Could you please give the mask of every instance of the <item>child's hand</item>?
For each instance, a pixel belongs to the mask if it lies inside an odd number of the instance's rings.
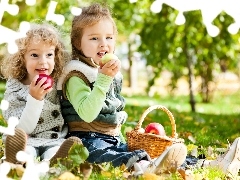
[[[51,85],[48,83],[44,84],[47,79],[47,77],[43,77],[36,85],[37,80],[39,76],[40,75],[36,75],[33,79],[29,87],[29,94],[34,98],[38,100],[43,100],[45,96],[48,92],[52,91],[52,88],[47,88]]]
[[[103,65],[100,64],[100,67],[99,72],[108,76],[113,77],[115,76],[120,69],[121,67],[121,61],[119,60],[118,60],[115,59],[111,60],[105,64]]]

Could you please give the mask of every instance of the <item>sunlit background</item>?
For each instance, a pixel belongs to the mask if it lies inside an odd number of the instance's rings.
[[[151,12],[156,13],[162,12],[161,11],[163,3],[179,11],[175,20],[176,25],[180,25],[184,24],[186,20],[184,16],[184,12],[200,10],[202,14],[202,20],[210,36],[214,37],[218,35],[220,31],[218,27],[212,24],[215,18],[223,11],[233,18],[235,22],[229,25],[228,29],[229,33],[234,34],[238,32],[240,25],[240,13],[239,9],[240,5],[240,1],[236,0],[229,0],[231,1],[223,0],[214,0],[210,1],[206,0],[185,0],[181,1],[177,0],[156,0],[150,5],[149,11],[153,11]],[[8,45],[8,50],[11,54],[17,51],[17,48],[13,41],[18,38],[23,37],[25,33],[29,27],[28,22],[21,21],[20,23],[18,32],[13,32],[15,31],[0,25],[0,44],[7,43]],[[52,21],[60,26],[64,24],[65,19],[64,15],[59,14],[55,13],[56,8],[58,3],[57,1],[49,1],[47,13],[45,19],[48,21]],[[5,11],[13,16],[15,16],[19,13],[19,6],[15,4],[9,4],[9,0],[1,0],[0,7],[0,24],[4,15]],[[72,15],[77,15],[81,13],[81,8],[72,6],[74,7],[69,8]],[[25,2],[28,7],[36,5],[36,0],[26,0]],[[138,0],[129,0],[129,3],[136,3]]]
[[[122,70],[125,76],[124,91],[131,93],[146,93],[150,96],[157,94],[167,94],[171,93],[184,94],[189,94],[192,99],[194,93],[200,93],[204,102],[211,101],[213,90],[219,88],[223,89],[224,85],[219,82],[230,77],[236,82],[238,81],[240,72],[239,67],[239,45],[240,39],[239,35],[240,19],[240,1],[236,0],[159,0],[128,0],[124,1],[112,0],[107,0],[103,1],[99,0],[98,2],[105,3],[109,5],[116,20],[119,32],[118,41],[115,54],[116,53],[122,61]],[[44,0],[20,0],[16,1],[0,0],[0,57],[4,56],[6,49],[9,53],[13,53],[17,51],[17,47],[15,43],[15,39],[24,37],[30,22],[41,21],[47,21],[53,23],[62,30],[66,40],[65,41],[70,50],[69,34],[71,27],[71,21],[74,15],[80,15],[82,7],[88,5],[91,1],[78,0],[70,1],[64,0],[60,1]],[[233,87],[228,88],[234,91],[238,90],[239,85],[235,83]]]
[[[81,8],[92,2],[99,2],[108,4],[116,21],[119,30],[116,54],[122,62],[122,72],[124,76],[124,82],[123,93],[126,97],[132,113],[134,113],[132,106],[149,106],[160,102],[165,105],[179,112],[187,111],[212,114],[235,114],[239,115],[240,109],[239,95],[240,83],[240,36],[239,32],[240,24],[240,0],[234,0],[113,0],[60,0],[56,1],[48,0],[0,0],[0,61],[7,52],[11,54],[17,52],[16,39],[24,37],[29,28],[29,23],[34,22],[48,21],[58,27],[63,33],[66,44],[70,52],[70,45],[69,34],[71,30],[71,21],[73,16],[81,14]],[[8,127],[0,126],[0,132],[9,134],[13,134],[13,130],[19,119],[12,117],[9,121]],[[183,116],[184,120],[188,118],[197,126],[206,123],[208,119],[201,118],[197,114],[197,118]],[[5,177],[11,167],[1,163],[0,172],[0,179]],[[0,110],[6,110],[9,106],[8,102],[1,100]],[[32,172],[38,169],[33,165],[25,174],[27,180]],[[18,158],[31,161],[26,154],[20,152]],[[223,124],[225,129],[227,122],[217,117]],[[235,129],[236,133],[231,136],[232,140],[239,131]],[[48,166],[43,166],[44,171],[48,171]],[[170,101],[164,102],[165,95]],[[4,86],[0,95],[2,100]],[[6,81],[1,79],[2,86]],[[218,129],[216,124],[211,128]],[[212,107],[208,108],[211,102]],[[213,106],[217,107],[212,111]],[[237,125],[239,121],[234,121]]]

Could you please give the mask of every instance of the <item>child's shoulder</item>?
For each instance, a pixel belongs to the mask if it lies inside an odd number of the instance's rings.
[[[8,79],[6,83],[5,90],[4,94],[7,95],[7,94],[13,96],[22,96],[22,97],[27,95],[28,91],[28,86],[21,83],[19,80],[15,79]]]
[[[11,78],[7,80],[6,83],[6,88],[10,88],[17,89],[25,87],[27,85],[25,85],[18,80],[18,79]]]

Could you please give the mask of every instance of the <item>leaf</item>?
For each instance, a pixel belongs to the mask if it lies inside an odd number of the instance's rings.
[[[93,168],[92,164],[91,164],[87,162],[86,162],[82,164],[80,164],[80,170],[84,177],[84,179],[89,179],[90,176],[92,172]]]
[[[143,175],[143,179],[146,180],[164,180],[165,179],[164,175],[160,176],[157,175],[152,173],[144,173]]]
[[[68,172],[65,172],[58,177],[58,180],[80,180],[80,178],[75,176],[75,175],[70,172],[66,171]]]
[[[178,171],[184,180],[193,180],[194,179],[194,175],[192,171],[193,170],[187,169],[188,170],[179,169]]]
[[[105,177],[111,177],[112,176],[111,172],[105,171],[101,171],[102,176]]]
[[[122,171],[126,171],[127,169],[126,165],[124,164],[123,163],[120,167],[121,172]]]
[[[25,169],[24,170],[23,166],[19,165],[21,166],[16,166],[15,171],[16,169],[16,174],[20,177],[22,177],[24,173]]]
[[[78,165],[82,163],[88,158],[89,154],[89,152],[86,147],[85,147],[81,144],[74,144],[69,151],[68,157],[72,160],[74,164],[78,164]]]
[[[192,136],[190,136],[192,135],[188,136],[188,138],[192,143],[196,143],[196,139]]]

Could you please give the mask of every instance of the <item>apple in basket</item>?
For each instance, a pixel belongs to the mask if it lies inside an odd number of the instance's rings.
[[[145,129],[144,128],[140,128],[136,131],[139,133],[145,133]]]
[[[149,133],[162,136],[166,136],[165,130],[163,126],[159,123],[151,123],[147,125],[145,129],[145,133]]]
[[[36,84],[38,84],[38,83],[43,77],[47,77],[46,81],[43,83],[43,85],[47,84],[51,84],[46,88],[45,89],[45,90],[51,88],[52,87],[54,82],[51,76],[44,74],[39,74],[39,78],[37,79]]]
[[[106,64],[107,62],[113,59],[117,60],[118,58],[116,55],[111,53],[108,53],[104,55],[101,60],[102,65]]]

